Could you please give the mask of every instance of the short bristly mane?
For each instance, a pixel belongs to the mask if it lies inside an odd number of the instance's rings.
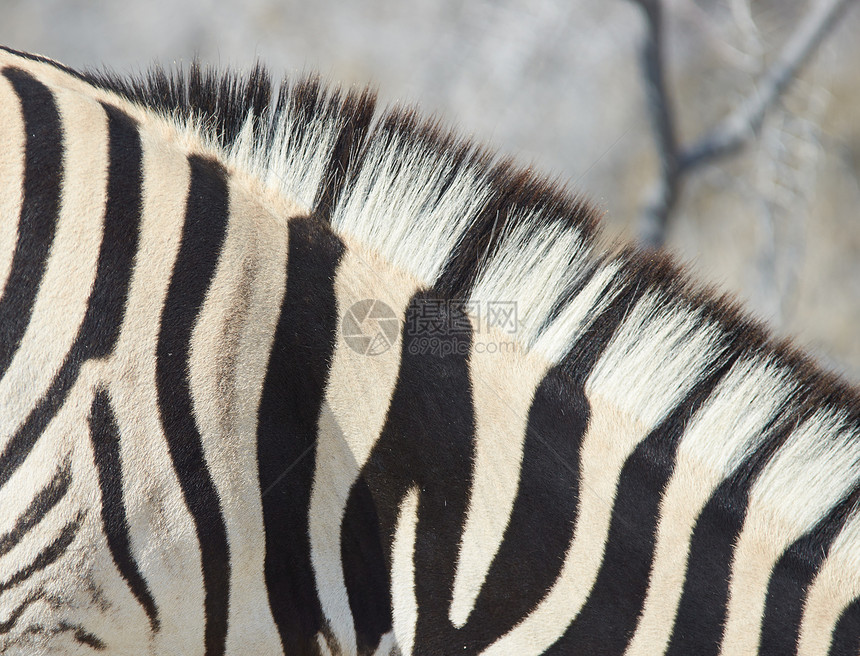
[[[422,121],[413,109],[392,108],[375,117],[375,95],[367,89],[346,92],[322,85],[318,77],[275,85],[260,64],[249,73],[223,72],[193,62],[187,71],[156,68],[136,79],[103,72],[82,74],[87,81],[158,112],[221,153],[226,163],[259,180],[264,187],[291,198],[315,217],[410,272],[442,298],[507,300],[518,304],[518,341],[553,362],[564,361],[575,372],[575,360],[589,356],[574,349],[587,331],[600,332],[582,308],[595,315],[613,305],[624,315],[640,315],[635,330],[618,331],[631,341],[617,345],[618,358],[633,360],[648,355],[635,341],[646,333],[651,348],[672,350],[680,362],[710,354],[701,375],[730,361],[746,361],[745,375],[772,390],[778,418],[771,420],[793,429],[808,423],[824,430],[801,431],[810,443],[797,445],[797,468],[811,466],[843,471],[838,510],[815,528],[823,533],[839,532],[860,499],[860,397],[851,385],[824,370],[788,342],[779,341],[728,298],[696,284],[668,255],[629,248],[602,249],[597,232],[598,212],[589,203],[560,186],[445,130],[439,123]],[[759,450],[763,464],[781,443],[739,444],[735,460]],[[635,415],[644,410],[648,400],[632,398],[622,402]],[[784,497],[787,522],[799,519]],[[721,389],[728,398],[732,392],[728,381]],[[644,368],[654,376],[661,367]]]

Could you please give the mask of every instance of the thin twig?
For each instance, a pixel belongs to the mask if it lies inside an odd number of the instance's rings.
[[[645,15],[647,26],[640,53],[640,64],[646,80],[646,94],[649,111],[659,153],[660,174],[653,198],[644,211],[642,226],[642,238],[644,242],[651,243],[660,240],[665,228],[665,220],[677,200],[680,182],[678,152],[674,115],[664,77],[664,50],[662,0],[632,0],[640,5]]]
[[[780,55],[756,86],[756,91],[714,129],[681,153],[680,168],[686,170],[693,169],[708,161],[736,151],[760,128],[767,111],[782,94],[812,53],[819,45],[847,8],[855,0],[822,0],[817,2],[784,47]]]
[[[630,0],[642,7],[646,20],[646,32],[640,54],[640,61],[646,83],[647,103],[656,140],[660,165],[660,174],[653,197],[643,210],[640,226],[640,239],[646,247],[659,247],[664,242],[667,223],[679,195],[684,175],[704,164],[737,151],[751,139],[760,127],[768,110],[782,94],[812,53],[854,0],[819,0],[801,22],[797,30],[787,42],[776,61],[762,77],[755,90],[736,110],[689,147],[679,147],[675,132],[674,113],[664,78],[665,62],[663,47],[662,0]]]

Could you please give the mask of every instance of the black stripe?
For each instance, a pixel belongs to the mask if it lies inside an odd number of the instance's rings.
[[[519,485],[511,516],[500,547],[492,563],[468,621],[458,641],[468,648],[467,653],[480,652],[533,611],[558,576],[571,540],[578,510],[579,492],[580,451],[590,412],[582,382],[574,383],[564,374],[561,366],[555,366],[547,373],[537,388],[529,411]]]
[[[200,548],[205,600],[205,643],[207,656],[223,654],[225,649],[229,604],[230,562],[229,545],[219,497],[207,465],[200,432],[195,419],[189,375],[191,336],[217,265],[226,233],[229,211],[226,172],[217,162],[197,156],[189,156],[190,182],[182,238],[163,309],[156,351],[156,386],[161,419],[170,454],[186,503],[194,521]]]
[[[120,435],[107,390],[99,389],[94,397],[89,418],[90,434],[99,481],[102,500],[101,509],[102,522],[110,551],[115,565],[148,616],[152,630],[158,632],[160,625],[157,608],[147,585],[131,552],[129,529],[123,495],[122,465],[120,451]]]
[[[850,603],[842,612],[833,631],[831,643],[827,656],[856,656],[860,651],[860,597]]]
[[[746,517],[751,489],[765,465],[792,432],[796,417],[784,418],[752,456],[748,457],[735,472],[719,485],[699,515],[691,537],[683,589],[666,656],[684,656],[691,654],[705,656],[719,653],[727,610],[734,550]]]
[[[121,330],[135,258],[139,242],[142,206],[143,156],[138,127],[134,120],[110,104],[101,103],[107,116],[108,138],[108,172],[104,227],[95,280],[85,316],[78,336],[69,356],[55,382],[76,379],[80,364],[86,359],[107,357],[115,348]],[[57,390],[68,388],[64,385],[60,385]],[[116,469],[114,475],[119,476],[120,470]],[[118,490],[121,498],[121,484]],[[65,393],[55,396],[64,397]]]
[[[96,651],[104,651],[106,648],[105,644],[96,636],[85,630],[82,626],[64,621],[62,621],[57,625],[57,629],[61,632],[71,632],[76,642],[90,647]]]
[[[313,203],[313,217],[329,223],[332,210],[336,205],[356,162],[360,161],[359,154],[364,146],[374,111],[375,99],[372,94],[367,93],[360,95],[349,95],[338,110],[344,120],[339,130]],[[293,92],[303,91],[301,87]],[[323,111],[317,108],[317,112]]]
[[[2,71],[19,97],[26,136],[22,207],[18,227],[18,236],[7,281],[0,297],[0,379],[4,376],[29,324],[38,290],[45,272],[59,217],[61,187],[63,180],[63,136],[60,117],[51,91],[29,74],[17,68],[7,68]],[[4,221],[11,221],[13,217],[0,217]]]
[[[136,123],[128,116],[108,105],[103,105],[108,117],[109,146],[109,160],[106,213],[95,279],[85,315],[75,341],[51,385],[0,455],[0,489],[4,486],[28,455],[39,437],[58,411],[76,380],[81,366],[87,359],[107,356],[115,347],[124,314],[133,263],[139,240],[142,178],[142,153]]]
[[[690,654],[713,655],[719,653],[728,601],[728,592],[731,575],[731,565],[735,545],[744,523],[748,501],[749,489],[734,490],[733,480],[729,478],[722,482],[701,512],[691,537],[685,580],[672,634],[666,656],[685,656]]]
[[[86,76],[65,65],[43,56],[20,51],[4,46],[0,45],[0,50],[21,58],[42,63],[48,64],[78,79],[88,81]]]
[[[346,586],[356,633],[358,654],[369,654],[374,652],[382,636],[392,629],[392,616],[389,597],[391,586],[385,551],[380,539],[381,531],[380,522],[373,495],[366,479],[362,476],[355,483],[348,499],[341,528],[341,556]]]
[[[298,218],[288,222],[288,253],[286,286],[267,371],[258,414],[258,463],[266,542],[265,573],[269,602],[286,654],[318,654],[315,635],[323,629],[322,613],[317,597],[310,555],[308,512],[314,472],[317,425],[336,339],[337,311],[334,288],[334,275],[344,249],[339,239],[312,219]]]
[[[655,547],[661,500],[674,469],[677,450],[689,420],[707,400],[715,388],[732,366],[739,354],[735,351],[711,364],[710,373],[694,385],[683,400],[639,443],[624,465],[619,478],[605,550],[600,568],[588,599],[565,633],[546,653],[554,655],[568,654],[573,651],[606,656],[624,653],[635,631],[648,588]]]
[[[759,652],[763,654],[778,656],[796,653],[805,601],[812,584],[829,552],[834,541],[844,526],[856,502],[856,490],[829,511],[816,525],[787,548],[774,567],[769,582],[761,628]]]
[[[594,321],[587,332],[572,348],[562,362],[549,370],[537,388],[529,410],[519,484],[511,516],[498,552],[493,561],[466,625],[456,634],[457,653],[472,654],[479,653],[535,608],[560,572],[574,528],[579,505],[579,474],[582,440],[590,415],[590,409],[585,393],[585,382],[629,309],[639,300],[646,287],[633,282],[625,285]]]
[[[42,600],[45,596],[45,592],[43,588],[39,588],[38,590],[27,597],[17,606],[13,610],[5,621],[0,622],[0,635],[8,633],[14,627],[18,620],[28,607],[37,601]]]
[[[24,512],[18,519],[14,527],[7,533],[0,537],[0,556],[5,555],[20,542],[24,535],[40,522],[47,514],[67,493],[71,479],[70,464],[67,460],[46,486],[39,490]]]
[[[79,512],[75,519],[65,524],[59,535],[46,548],[41,551],[31,563],[11,576],[7,581],[0,583],[0,594],[29,578],[36,573],[46,568],[58,560],[65,552],[73,541],[79,529],[84,517],[84,512]]]
[[[380,568],[391,568],[392,541],[396,528],[400,503],[409,489],[418,487],[419,499],[414,558],[415,570],[415,592],[419,608],[413,654],[462,653],[455,648],[456,632],[447,617],[471,481],[474,450],[474,414],[468,364],[472,334],[433,335],[432,326],[422,325],[428,307],[442,325],[452,325],[446,315],[452,309],[427,293],[421,292],[414,296],[407,309],[402,341],[401,365],[384,427],[362,471],[360,480],[369,488],[379,521],[378,539],[385,557],[385,562],[365,563],[364,567],[376,570],[376,580],[383,578]],[[389,590],[383,607],[368,607],[379,600],[379,595],[358,588],[363,574],[351,568],[344,572],[352,612],[363,605],[362,624],[357,629],[365,647],[377,644],[391,605]],[[353,498],[361,493],[361,486],[354,486],[348,506],[351,511],[362,511],[367,504],[357,503]],[[376,623],[366,622],[370,613],[377,616]],[[355,525],[360,519],[352,518],[343,525]]]
[[[86,315],[82,325],[80,343],[75,345],[89,358],[104,358],[112,352],[118,339],[125,310],[135,255],[138,247],[142,206],[143,168],[143,156],[138,127],[134,120],[113,106],[102,103],[108,118],[108,135],[109,161],[104,231],[94,285]]]

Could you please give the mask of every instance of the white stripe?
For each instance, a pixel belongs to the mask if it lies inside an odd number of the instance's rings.
[[[629,656],[648,656],[666,651],[684,584],[689,545],[696,520],[716,487],[737,465],[743,456],[762,440],[762,431],[792,390],[786,382],[786,372],[756,360],[737,363],[714,391],[708,401],[691,420],[680,443],[674,471],[661,501],[654,559],[647,594],[635,634],[625,654]]]
[[[231,571],[227,653],[281,654],[280,638],[270,610],[264,572],[265,542],[261,496],[257,471],[257,411],[281,305],[273,300],[284,297],[288,234],[241,185],[231,178],[229,186],[229,221],[222,252],[190,341],[189,376],[195,414],[209,471],[218,493],[229,542]]]
[[[356,640],[341,560],[341,524],[350,491],[382,430],[396,382],[400,364],[400,341],[394,342],[388,350],[375,356],[357,351],[343,332],[343,322],[338,321],[336,345],[329,374],[329,381],[318,424],[314,479],[310,500],[309,529],[311,555],[321,607],[341,647],[347,655],[356,652]],[[402,326],[408,301],[417,289],[417,282],[384,266],[377,257],[358,248],[348,246],[336,273],[335,284],[339,321],[355,303],[370,298],[390,308]],[[377,329],[377,324],[371,319],[363,327],[369,333]]]
[[[808,592],[801,624],[798,645],[798,656],[814,656],[827,653],[831,643],[832,633],[845,607],[860,596],[860,553],[856,547],[860,540],[860,514],[855,513],[835,540],[828,555]]]
[[[411,488],[401,502],[392,548],[392,575],[391,579],[392,593],[393,627],[402,656],[411,656],[414,646],[418,609],[415,587],[414,553],[416,534],[419,497],[417,488]]]
[[[620,267],[617,262],[610,262],[599,269],[576,296],[567,303],[556,318],[542,331],[535,342],[533,350],[541,354],[551,362],[558,362],[569,353],[576,340],[580,338],[589,325],[608,305],[618,291],[618,287],[612,288],[611,284]]]
[[[582,448],[580,501],[574,535],[559,576],[551,589],[532,614],[486,650],[486,655],[539,654],[554,643],[580,611],[595,581],[604,552],[618,477],[626,460],[638,444],[667,412],[679,402],[697,379],[703,367],[713,356],[711,345],[715,336],[707,330],[687,338],[693,317],[679,310],[668,317],[655,318],[655,300],[646,297],[638,303],[618,330],[585,385],[591,413]]]
[[[548,368],[536,358],[526,360],[515,355],[472,348],[469,361],[475,417],[476,438],[471,493],[458,559],[449,616],[455,627],[463,626],[472,610],[492,561],[500,546],[509,521],[518,488],[528,414],[534,391]],[[505,337],[496,331],[495,340]]]
[[[46,270],[36,297],[30,322],[6,373],[0,382],[0,406],[4,411],[4,421],[0,429],[0,449],[4,446],[51,383],[71,346],[84,316],[95,275],[105,209],[107,158],[107,117],[99,104],[71,92],[59,90],[55,96],[65,136],[61,203],[57,227]]]
[[[554,360],[546,361],[540,356],[562,357],[570,343],[598,313],[598,299],[611,280],[617,268],[610,266],[596,274],[553,323],[556,332],[539,335],[539,330],[564,288],[585,265],[586,249],[578,231],[557,225],[538,235],[528,236],[528,230],[516,227],[480,276],[470,300],[484,314],[490,302],[502,301],[514,304],[518,324],[516,338],[521,343],[536,343],[537,356],[524,358],[520,352],[486,348],[487,344],[499,343],[511,338],[488,325],[488,316],[481,314],[481,321],[474,321],[475,338],[470,357],[470,375],[473,387],[476,428],[475,460],[470,502],[459,555],[449,616],[455,627],[463,626],[471,612],[491,563],[501,544],[517,492],[528,413],[536,387]],[[561,326],[565,332],[563,336],[557,332]],[[557,347],[563,342],[565,351]]]
[[[400,654],[400,652],[396,643],[396,638],[393,631],[389,631],[381,637],[380,642],[373,656],[396,656]]]
[[[514,227],[504,236],[498,251],[479,274],[469,300],[480,317],[473,320],[474,338],[469,360],[474,399],[476,435],[472,490],[459,555],[449,616],[454,626],[461,627],[466,623],[493,559],[501,544],[517,493],[529,410],[535,389],[551,364],[541,357],[548,352],[559,359],[564,353],[540,335],[540,330],[564,290],[585,267],[588,249],[578,230],[556,223],[536,233],[533,223],[544,221],[540,215],[511,217]],[[611,278],[611,274],[593,278],[580,295],[571,302],[561,323],[569,333],[564,336],[565,347],[582,327],[587,315],[593,316],[595,300]],[[488,313],[492,303],[512,304],[517,324],[514,336],[507,335],[492,326]],[[515,349],[511,351],[487,347],[505,342],[513,343],[514,338],[521,344],[529,345],[537,341],[540,345],[537,357],[525,358]]]
[[[856,483],[855,463],[860,459],[860,445],[855,436],[841,428],[841,416],[819,412],[795,431],[763,471],[753,488],[743,529],[738,539],[732,565],[728,612],[723,638],[723,654],[751,654],[757,649],[761,622],[769,579],[773,567],[786,548],[807,531]]]
[[[334,656],[331,650],[325,637],[321,632],[317,632],[316,637],[317,645],[319,649],[322,656]]]
[[[123,495],[129,527],[131,550],[159,611],[161,626],[154,639],[157,651],[173,651],[191,656],[201,654],[204,634],[204,597],[200,553],[192,517],[186,506],[163,432],[156,390],[156,351],[161,313],[181,238],[190,174],[186,156],[176,145],[166,145],[161,135],[143,125],[140,129],[143,164],[143,185],[139,247],[131,280],[124,318],[116,348],[108,363],[110,391],[120,435],[123,470]],[[117,585],[127,585],[118,578]]]
[[[547,221],[540,214],[517,212],[508,219],[516,226],[502,237],[502,242],[497,251],[480,272],[469,299],[477,305],[479,310],[485,310],[488,303],[499,302],[512,303],[516,309],[516,336],[523,345],[531,345],[539,335],[540,329],[565,290],[585,267],[588,249],[579,231],[557,222],[537,231],[534,225]],[[481,324],[477,332],[486,328]],[[484,322],[491,317],[483,316]]]
[[[27,460],[12,476],[0,492],[0,516],[4,520],[0,530],[0,535],[4,535],[13,527],[23,511],[32,501],[36,493],[47,484],[66,460],[72,470],[70,489],[76,485],[75,475],[80,475],[80,471],[75,471],[73,459],[73,446],[66,442],[68,436],[57,430],[48,430],[36,443]],[[5,584],[14,573],[31,563],[37,556],[57,535],[62,526],[76,513],[75,504],[69,500],[75,496],[67,492],[66,496],[53,508],[12,548],[0,558],[0,585]],[[5,597],[10,590],[4,590],[1,608],[3,612],[14,607]],[[39,467],[43,463],[51,463],[50,467]],[[79,430],[73,437],[80,437]]]

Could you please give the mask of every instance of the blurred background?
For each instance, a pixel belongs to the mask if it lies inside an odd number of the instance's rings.
[[[644,211],[660,177],[661,152],[653,124],[639,52],[648,35],[645,7],[662,7],[660,44],[666,91],[661,100],[672,109],[674,134],[682,149],[715,128],[722,119],[764,93],[761,81],[821,0],[413,0],[246,0],[242,3],[217,0],[138,0],[128,3],[105,0],[0,0],[0,44],[52,57],[76,68],[110,67],[118,72],[138,72],[153,62],[187,62],[196,53],[206,62],[247,68],[259,58],[276,77],[318,70],[326,78],[347,84],[376,85],[383,103],[408,102],[585,194],[604,211],[608,238],[640,238]],[[692,266],[699,279],[735,293],[780,335],[791,335],[826,366],[860,383],[860,70],[860,2],[849,2],[787,90],[770,107],[763,122],[739,153],[712,161],[680,177],[683,184],[661,236],[667,247]]]

